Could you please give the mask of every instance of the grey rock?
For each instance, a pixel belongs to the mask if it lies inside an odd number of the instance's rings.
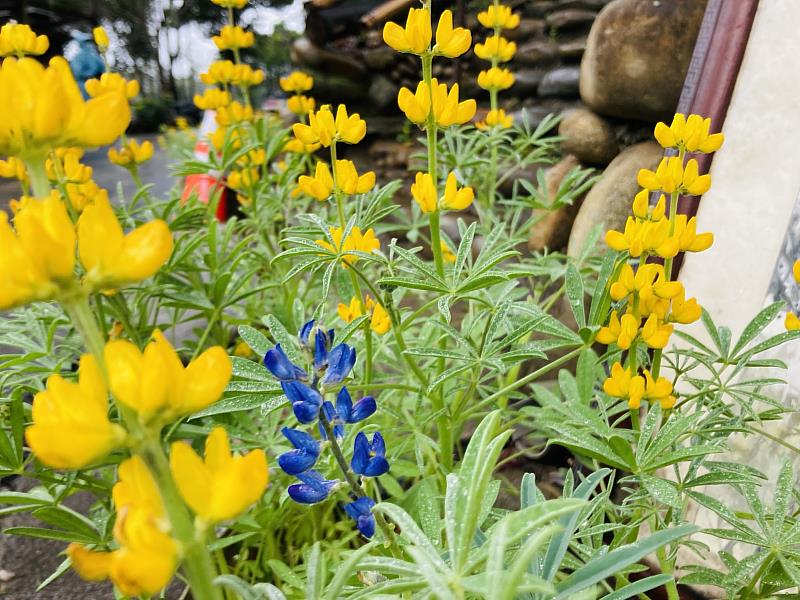
[[[519,42],[533,38],[545,36],[546,32],[546,22],[542,19],[521,18],[520,24],[516,29],[508,30],[504,30],[503,35],[510,40]]]
[[[397,54],[395,53],[393,49],[385,45],[383,46],[365,50],[363,54],[364,62],[369,70],[374,71],[382,71],[391,65],[394,61]]]
[[[562,150],[565,154],[572,154],[585,164],[606,166],[617,154],[619,149],[614,130],[609,122],[587,109],[577,109],[566,113],[559,125],[558,135],[563,137]]]
[[[706,4],[706,0],[613,0],[600,12],[591,29],[581,64],[580,90],[583,101],[598,114],[651,121],[669,119],[675,110],[680,94]]]
[[[584,36],[580,36],[574,39],[558,43],[557,48],[558,53],[562,58],[571,59],[580,58],[585,51],[587,43],[587,38]]]
[[[523,44],[519,46],[514,61],[518,64],[534,66],[551,63],[558,59],[559,53],[559,48],[558,44],[549,38],[538,40],[534,40]]]
[[[382,75],[376,75],[371,81],[369,89],[369,97],[376,107],[385,108],[391,105],[395,101],[398,90],[397,86],[389,79]]]
[[[331,51],[315,45],[307,38],[301,37],[293,43],[291,53],[293,62],[308,66],[327,73],[352,78],[360,78],[366,74],[366,67],[362,62],[343,53]]]
[[[510,91],[519,96],[530,96],[536,94],[545,74],[545,70],[525,68],[515,73],[515,82]]]
[[[638,171],[643,168],[655,169],[663,155],[663,150],[657,143],[649,141],[628,148],[617,156],[607,167],[599,180],[586,196],[578,212],[570,234],[567,253],[571,257],[579,257],[582,252],[593,229],[601,223],[604,230],[613,229],[622,230],[631,211],[631,206],[634,196],[639,190],[637,179]]]
[[[582,9],[574,8],[576,9],[566,9],[553,12],[547,15],[546,20],[547,26],[553,29],[562,30],[573,29],[584,26],[589,25],[594,22],[596,16],[596,12],[592,10]]]
[[[579,93],[579,85],[580,69],[576,66],[565,66],[557,68],[546,73],[541,82],[538,88],[538,94],[542,97],[576,97]]]

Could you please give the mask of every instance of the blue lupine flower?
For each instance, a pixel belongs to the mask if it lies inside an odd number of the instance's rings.
[[[316,321],[312,319],[304,324],[300,330],[298,334],[301,343],[304,347],[308,347],[308,343],[310,334],[313,329],[315,322]]]
[[[331,402],[325,401],[322,406],[322,410],[328,422],[333,423],[334,435],[338,439],[344,438],[345,432],[344,426],[342,420]],[[327,434],[321,422],[319,424],[319,429],[323,439],[327,440],[328,438]]]
[[[338,480],[325,480],[321,474],[315,470],[310,470],[296,475],[304,483],[293,484],[288,487],[288,493],[290,497],[298,503],[307,504],[313,504],[325,500],[338,483]]]
[[[328,366],[322,381],[323,385],[334,385],[343,381],[354,367],[356,359],[356,350],[346,344],[342,343],[332,349],[327,358]]]
[[[280,383],[284,393],[290,401],[295,415],[300,422],[306,424],[311,423],[318,418],[319,412],[323,402],[323,398],[318,391],[298,381],[284,381]]]
[[[299,430],[285,427],[281,429],[283,434],[296,449],[286,452],[278,457],[278,462],[281,468],[289,475],[297,475],[313,467],[319,457],[320,451],[320,443],[309,434]]]
[[[376,523],[371,510],[375,503],[371,498],[364,496],[344,506],[345,512],[356,521],[358,530],[366,537],[370,538],[374,535]]]
[[[354,473],[369,477],[376,477],[386,473],[389,469],[389,464],[385,457],[385,443],[381,434],[377,431],[374,435],[371,444],[364,432],[359,432],[356,437],[354,443],[354,451],[351,463],[351,467]]]
[[[356,423],[361,421],[372,415],[376,410],[376,400],[371,396],[366,396],[359,400],[354,405],[349,392],[346,387],[342,387],[337,396],[336,405],[336,411],[341,420],[347,423]]]
[[[278,343],[275,348],[268,350],[264,357],[263,364],[272,374],[276,378],[280,381],[286,381],[305,380],[309,377],[303,369],[292,363]]]

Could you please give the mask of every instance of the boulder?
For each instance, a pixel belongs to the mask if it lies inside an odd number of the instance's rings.
[[[583,102],[598,114],[651,121],[669,119],[676,108],[697,35],[705,10],[706,0],[613,0],[598,15],[591,29],[581,64],[580,91]]]
[[[522,40],[526,40],[537,37],[543,37],[546,33],[546,22],[542,19],[521,18],[519,26],[517,28],[509,30],[504,30],[503,36],[510,40],[518,42]]]
[[[551,70],[545,74],[538,88],[538,94],[542,97],[566,97],[564,98],[577,97],[579,94],[579,85],[580,69],[576,66],[564,66]]]
[[[384,109],[394,104],[396,100],[398,89],[394,83],[384,75],[377,75],[372,80],[370,84],[368,93],[370,99],[377,108]]]
[[[551,63],[558,59],[559,55],[559,45],[550,38],[545,39],[535,40],[522,44],[519,48],[514,60],[516,64],[534,66]]]
[[[581,57],[585,51],[587,42],[587,38],[584,36],[579,36],[579,37],[561,42],[558,43],[557,48],[558,53],[562,58],[569,59],[577,59]]]
[[[583,164],[606,166],[617,154],[619,149],[613,128],[608,121],[587,109],[576,109],[566,113],[560,123],[558,133],[563,138],[562,149],[565,154],[574,154]]]
[[[534,215],[543,215],[539,221],[531,227],[528,243],[529,249],[533,252],[546,249],[559,250],[565,247],[569,239],[571,229],[582,199],[577,199],[572,205],[566,205],[551,211],[540,209],[534,211]],[[546,191],[548,199],[553,202],[562,181],[571,170],[581,165],[578,158],[573,155],[567,155],[560,161],[548,169],[545,176]]]
[[[313,44],[308,38],[300,37],[293,43],[291,51],[292,62],[310,67],[328,74],[341,76],[354,79],[363,78],[367,72],[363,62],[340,52],[335,52]]]
[[[591,10],[574,8],[561,10],[550,13],[546,18],[546,23],[549,28],[559,31],[578,28],[583,26],[590,25],[595,20],[596,12]]]
[[[598,181],[586,196],[578,212],[570,234],[567,253],[571,257],[575,258],[580,256],[592,231],[597,225],[602,224],[603,230],[614,229],[621,230],[631,212],[631,206],[635,195],[640,189],[637,182],[638,171],[643,168],[655,169],[663,155],[663,149],[655,142],[650,141],[631,146],[621,153],[609,164]]]
[[[525,97],[536,95],[538,88],[542,81],[545,73],[543,70],[525,68],[515,73],[515,81],[514,85],[511,89],[512,93],[518,96]]]

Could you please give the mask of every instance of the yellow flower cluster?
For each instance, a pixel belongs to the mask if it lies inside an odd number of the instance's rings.
[[[335,167],[335,181],[327,164],[321,161],[317,163],[314,176],[303,175],[299,177],[296,193],[303,193],[319,201],[327,201],[334,191],[338,191],[346,195],[362,194],[367,192],[375,186],[375,173],[370,171],[362,175],[359,175],[353,162],[348,160],[337,160]]]
[[[343,266],[347,267],[348,264],[355,264],[361,257],[353,252],[371,253],[380,248],[380,242],[376,236],[372,227],[363,233],[359,227],[354,226],[347,237],[343,241],[344,228],[340,227],[330,227],[329,232],[332,243],[326,240],[315,240],[318,245],[332,252],[343,255]]]
[[[312,89],[313,85],[313,78],[309,75],[300,71],[294,71],[287,76],[280,78],[279,82],[282,90],[287,93],[294,94],[287,101],[288,109],[295,114],[301,116],[306,115],[314,111],[316,104],[313,98],[302,94]]]
[[[373,300],[371,296],[367,295],[363,301],[356,296],[352,297],[349,304],[339,303],[337,309],[339,317],[346,323],[350,323],[357,318],[366,313],[370,318],[370,327],[377,335],[382,335],[389,331],[391,327],[391,320],[388,314],[382,305]]]
[[[700,319],[702,309],[694,298],[687,299],[682,284],[672,280],[672,260],[680,252],[702,252],[713,244],[712,233],[696,233],[696,219],[677,214],[677,201],[681,194],[703,194],[711,185],[710,175],[699,175],[697,160],[691,159],[684,163],[686,151],[712,151],[718,149],[723,141],[722,134],[709,135],[710,120],[691,114],[688,119],[678,114],[669,128],[662,122],[655,127],[656,137],[663,146],[678,149],[680,155],[663,159],[655,172],[642,168],[637,179],[644,189],[637,194],[623,232],[610,230],[606,234],[606,242],[613,249],[640,260],[637,269],[625,262],[619,269],[609,288],[610,299],[619,304],[611,314],[608,322],[597,334],[597,341],[606,345],[614,344],[621,350],[629,352],[627,368],[618,362],[613,365],[610,377],[604,382],[604,390],[611,396],[627,400],[630,409],[638,409],[642,401],[659,402],[664,409],[670,409],[675,403],[671,382],[644,369],[640,376],[636,363],[636,346],[640,343],[659,352],[667,346],[675,324],[688,324]],[[665,259],[664,265],[646,262],[651,255]],[[666,194],[670,194],[670,213],[666,215]],[[651,194],[655,200],[654,206],[649,203]],[[657,372],[660,362],[652,371]]]
[[[443,128],[466,123],[476,114],[476,102],[472,99],[459,102],[459,87],[456,83],[448,90],[446,83],[439,83],[436,78],[432,78],[429,86],[425,81],[419,83],[415,92],[405,87],[401,88],[398,94],[398,105],[409,120],[418,125],[423,126],[427,124],[429,117],[432,113],[436,126]]]
[[[480,72],[477,80],[480,87],[488,91],[490,96],[490,110],[485,119],[475,124],[479,129],[508,128],[513,124],[513,118],[498,107],[498,92],[509,88],[515,83],[515,76],[509,69],[498,66],[512,60],[517,50],[516,44],[502,36],[502,31],[508,29],[515,29],[520,23],[519,15],[513,14],[510,7],[500,4],[498,0],[494,0],[493,4],[489,5],[486,11],[479,13],[478,19],[481,24],[493,32],[483,42],[475,45],[475,56],[491,63],[489,68]]]
[[[261,84],[264,80],[264,72],[259,69],[254,69],[248,65],[243,63],[235,63],[229,60],[220,60],[212,63],[209,67],[207,72],[201,74],[200,78],[202,82],[208,85],[220,85],[224,86],[233,85],[244,88]]]
[[[790,331],[795,330],[800,330],[800,319],[793,311],[788,311],[785,318],[784,324],[786,329]],[[794,262],[792,271],[795,282],[800,283],[800,259]]]
[[[127,169],[132,169],[149,160],[153,157],[154,149],[152,142],[146,140],[141,143],[134,139],[129,138],[123,143],[119,149],[111,148],[108,152],[108,157],[110,162]]]
[[[297,123],[292,126],[292,130],[297,139],[303,144],[307,146],[315,144],[319,144],[324,147],[328,147],[339,141],[349,144],[356,144],[362,140],[366,134],[366,122],[356,113],[348,115],[346,107],[342,105],[338,106],[335,117],[329,105],[324,105],[317,111],[309,113],[309,124]]]
[[[107,33],[102,26],[98,26],[93,29],[93,38],[96,45],[98,49],[101,54],[105,53],[108,50],[110,43]]]
[[[20,58],[25,55],[40,55],[45,53],[49,47],[49,39],[44,35],[36,35],[34,31],[26,24],[20,24],[13,22],[8,22],[0,28],[0,57],[15,55]]]
[[[218,36],[212,36],[212,40],[220,51],[224,51],[228,50],[235,51],[253,46],[255,41],[254,33],[244,31],[241,27],[229,24],[222,27]]]
[[[117,73],[105,72],[100,77],[87,80],[85,86],[87,93],[90,97],[95,98],[109,93],[116,92],[123,94],[126,98],[131,99],[138,95],[140,89],[139,82],[135,80],[127,80]]]
[[[474,197],[474,193],[471,187],[458,187],[455,173],[449,173],[445,185],[444,195],[439,199],[431,174],[418,172],[415,177],[415,181],[411,186],[411,194],[423,213],[430,213],[441,210],[463,210],[472,204]]]

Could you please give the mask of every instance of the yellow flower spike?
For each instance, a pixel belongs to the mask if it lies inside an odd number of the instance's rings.
[[[346,239],[342,240],[344,231],[342,227],[331,227],[329,231],[332,242],[332,244],[326,240],[316,240],[316,244],[332,252],[339,253],[341,252],[344,256],[343,266],[347,266],[345,263],[355,264],[361,257],[350,252],[355,251],[369,254],[380,248],[380,242],[376,236],[372,227],[363,233],[359,227],[354,226]]]
[[[93,356],[85,355],[81,357],[77,383],[66,381],[58,374],[48,377],[46,390],[36,394],[33,401],[31,426],[27,427],[25,434],[28,445],[39,460],[50,468],[65,469],[81,469],[102,458],[122,444],[126,435],[125,430],[108,420],[108,393],[99,368]]]
[[[424,8],[411,8],[408,13],[405,28],[393,22],[387,22],[384,27],[383,36],[385,43],[398,52],[409,53],[420,55],[424,53],[429,49],[432,37],[431,14]]]
[[[218,125],[223,128],[240,123],[253,121],[255,115],[252,106],[244,105],[236,101],[232,101],[228,106],[221,106],[217,109],[215,119]]]
[[[451,58],[455,58],[467,52],[471,44],[471,33],[468,29],[460,27],[453,28],[453,15],[451,10],[444,10],[440,17],[436,31],[436,42],[433,50],[434,54]]]
[[[411,193],[413,198],[417,203],[423,213],[430,213],[438,210],[438,197],[436,189],[433,183],[432,176],[428,173],[417,172],[415,176],[415,181],[411,186]]]
[[[207,71],[199,76],[201,81],[208,85],[230,85],[235,75],[236,64],[230,60],[219,60],[210,64]]]
[[[666,346],[673,331],[673,326],[668,323],[661,323],[655,314],[651,314],[647,319],[641,331],[642,340],[651,348],[656,349],[662,349]]]
[[[312,177],[305,175],[300,176],[298,180],[298,189],[303,193],[319,201],[326,201],[330,196],[333,190],[334,184],[330,169],[326,163],[319,161],[316,166],[315,175]]]
[[[130,108],[126,98],[121,94],[113,91],[85,101],[65,60],[60,57],[53,58],[46,69],[36,59],[26,58],[5,58],[0,67],[0,126],[0,155],[29,156],[42,156],[50,149],[63,146],[76,146],[89,147],[109,144],[126,129],[130,121]]]
[[[171,445],[170,465],[173,477],[180,493],[184,500],[201,521],[209,525],[234,518],[260,499],[268,483],[267,461],[263,450],[255,449],[244,455],[234,456],[231,452],[227,433],[223,427],[215,427],[206,439],[204,460],[185,442],[176,442]]]
[[[108,202],[108,192],[104,189],[99,187],[94,181],[91,180],[84,183],[67,183],[65,187],[67,195],[66,198],[71,207],[77,212],[80,213],[90,204],[98,200]]]
[[[24,162],[17,158],[13,157],[10,157],[6,160],[0,160],[0,177],[14,179],[27,183],[28,179],[27,172]]]
[[[154,148],[151,141],[146,140],[140,144],[137,140],[130,138],[118,149],[110,148],[108,152],[108,159],[114,164],[129,169],[139,165],[151,159],[154,153]]]
[[[474,192],[472,188],[465,186],[459,189],[457,186],[457,181],[454,173],[450,172],[447,177],[445,187],[445,192],[441,202],[442,207],[449,210],[463,210],[472,204],[474,197]]]
[[[348,160],[337,160],[335,165],[337,184],[340,190],[344,193],[350,195],[366,193],[374,187],[376,179],[374,172],[370,171],[359,176],[353,162]]]
[[[660,298],[667,299],[672,299],[678,296],[684,289],[682,284],[677,281],[667,281],[663,268],[659,265],[652,265],[657,268],[652,270],[657,273],[656,277],[651,286],[643,288],[641,293],[644,298],[651,293]]]
[[[632,257],[639,257],[644,250],[643,235],[643,225],[639,223],[632,217],[628,217],[626,223],[624,231],[608,230],[605,235],[606,244],[611,248],[617,251],[628,251]]]
[[[674,406],[676,399],[672,394],[673,388],[671,383],[665,377],[660,377],[655,381],[648,370],[642,371],[646,380],[644,398],[650,402],[659,402],[662,409],[669,409]]]
[[[432,97],[432,108],[438,127],[445,128],[454,125],[461,125],[466,123],[473,118],[477,109],[477,105],[475,100],[471,99],[459,102],[459,88],[458,84],[454,84],[448,92],[447,85],[443,83],[439,83],[437,79],[433,78],[431,83]]]
[[[796,282],[800,284],[800,259],[794,262],[792,269],[793,276]]]
[[[259,85],[264,82],[265,76],[264,71],[258,69],[254,69],[248,65],[243,63],[235,65],[231,76],[230,83],[237,86],[244,87],[250,87]]]
[[[487,113],[484,120],[476,123],[476,127],[479,129],[484,130],[494,127],[498,127],[502,129],[506,129],[512,127],[514,119],[513,115],[507,115],[503,109],[493,109]]]
[[[616,280],[611,286],[609,290],[611,298],[615,301],[620,301],[636,290],[635,285],[635,275],[632,266],[626,263],[622,267]]]
[[[485,90],[504,90],[509,88],[515,83],[515,76],[510,70],[498,67],[491,67],[490,69],[481,71],[478,76],[478,85]]]
[[[456,259],[456,256],[450,248],[444,241],[440,241],[440,246],[442,253],[443,260],[447,263],[455,263]]]
[[[503,5],[499,5],[491,4],[485,11],[481,12],[477,15],[478,21],[485,27],[489,29],[514,29],[519,26],[520,18],[518,14],[513,14],[510,7]]]
[[[106,344],[104,356],[108,367],[110,388],[115,397],[123,404],[137,412],[142,423],[166,423],[206,408],[220,398],[230,378],[232,370],[231,362],[223,348],[216,346],[208,349],[185,367],[174,349],[160,331],[155,330],[151,341],[142,353],[132,343],[122,340],[114,340]]]
[[[398,106],[410,121],[418,125],[424,125],[427,120],[431,108],[430,95],[430,88],[426,83],[422,81],[418,83],[415,93],[403,86],[398,93]]]
[[[640,169],[637,179],[640,185],[648,190],[661,190],[666,193],[685,193],[691,195],[702,195],[710,188],[711,182],[710,175],[699,175],[697,161],[693,159],[688,160],[685,167],[679,157],[663,158],[655,172],[647,169]]]
[[[627,350],[631,345],[638,332],[639,320],[631,314],[626,314],[619,318],[617,311],[612,311],[608,325],[600,329],[597,335],[596,339],[599,343],[607,345],[615,343],[623,350]]]
[[[784,324],[785,329],[788,331],[800,330],[800,319],[794,312],[788,311],[785,317]]]
[[[350,323],[363,314],[361,307],[361,303],[358,297],[353,296],[349,304],[339,303],[337,307],[337,315],[346,323]]]
[[[702,195],[710,189],[711,183],[710,175],[699,175],[698,169],[699,169],[696,159],[690,159],[686,164],[683,175],[683,187],[688,194],[693,195]]]
[[[362,140],[366,134],[366,122],[356,113],[348,116],[345,105],[339,105],[337,109],[335,124],[337,137],[342,141],[349,144],[356,144]]]
[[[83,184],[88,183],[92,176],[93,172],[93,168],[79,162],[79,158],[73,154],[69,154],[64,157],[61,167],[64,178],[66,182],[76,184]],[[46,165],[48,176],[51,180],[56,180],[54,166],[49,158]]]
[[[651,192],[645,188],[636,194],[632,206],[632,211],[635,217],[640,220],[658,220],[664,217],[665,211],[665,196],[661,193],[658,201],[651,212],[649,197]]]
[[[84,545],[77,543],[71,543],[66,550],[66,554],[70,560],[72,566],[82,579],[89,581],[101,581],[106,579],[110,576],[112,557],[112,552],[95,551],[87,549]]]
[[[173,245],[172,235],[166,223],[161,220],[153,220],[125,235],[107,199],[99,196],[94,202],[86,207],[78,220],[78,250],[81,261],[86,271],[84,282],[91,290],[109,290],[140,281],[153,275],[171,256]]]
[[[260,178],[258,167],[247,167],[238,170],[234,170],[229,173],[226,182],[229,187],[235,190],[247,190],[257,184]]]
[[[74,278],[75,254],[75,228],[57,191],[53,191],[47,199],[42,200],[27,198],[21,201],[14,220],[14,228],[8,223],[6,213],[0,210],[0,280],[3,284],[0,288],[0,311],[32,302],[53,299],[63,287],[72,285]]]
[[[282,90],[288,93],[298,93],[306,92],[312,89],[313,85],[313,78],[305,72],[299,71],[294,71],[287,76],[280,78],[279,82]]]
[[[140,93],[140,86],[138,81],[134,80],[129,81],[117,73],[104,73],[97,79],[90,79],[86,81],[85,86],[87,94],[93,98],[98,98],[107,94],[116,92],[131,100]]]
[[[25,55],[40,55],[45,53],[49,47],[49,42],[47,36],[43,35],[36,35],[29,25],[12,22],[8,22],[0,28],[0,57],[12,55],[22,56]]]
[[[312,112],[315,108],[315,102],[314,98],[309,97],[302,95],[297,95],[290,97],[287,101],[287,108],[293,113],[299,115],[304,115]]]
[[[687,215],[677,215],[675,225],[674,237],[677,239],[680,251],[687,252],[702,252],[709,248],[713,243],[714,238],[713,233],[709,232],[698,234],[696,232],[696,217],[692,217],[687,221]]]
[[[216,88],[209,88],[204,91],[202,95],[194,95],[193,100],[195,106],[202,110],[216,110],[222,107],[228,106],[232,100],[229,92]]]
[[[606,379],[603,385],[604,392],[610,396],[626,400],[630,409],[638,409],[644,396],[646,384],[644,378],[639,375],[635,375],[628,369],[623,368],[621,363],[617,362],[612,367],[610,377]]]
[[[695,298],[685,299],[685,291],[681,289],[681,292],[672,299],[669,320],[673,322],[684,324],[690,324],[701,318],[702,310]]]
[[[212,36],[212,40],[220,51],[231,50],[237,50],[253,46],[255,41],[253,33],[244,31],[241,27],[233,25],[224,25],[218,36]]]
[[[334,141],[342,141],[349,144],[355,144],[362,140],[366,133],[366,122],[356,113],[348,115],[346,107],[342,105],[338,106],[335,119],[329,105],[324,105],[318,111],[309,113],[309,124],[295,123],[292,128],[293,132],[299,141],[305,145],[320,144],[325,147],[329,147]]]
[[[516,53],[517,49],[516,43],[510,41],[499,35],[495,34],[486,38],[484,42],[475,45],[474,49],[475,55],[484,60],[491,61],[495,60],[502,63],[510,61]]]
[[[98,26],[93,29],[93,38],[96,45],[101,54],[107,51],[110,44],[108,36],[105,30],[102,26]]]
[[[391,320],[388,314],[382,305],[375,302],[372,308],[372,314],[370,324],[370,329],[378,335],[383,335],[388,332],[391,327]]]
[[[710,118],[705,118],[695,114],[689,115],[688,120],[683,114],[677,113],[674,117],[670,127],[661,121],[656,125],[654,134],[657,141],[665,148],[680,148],[690,152],[712,153],[719,149],[724,141],[724,137],[721,133],[709,134],[711,122]]]

